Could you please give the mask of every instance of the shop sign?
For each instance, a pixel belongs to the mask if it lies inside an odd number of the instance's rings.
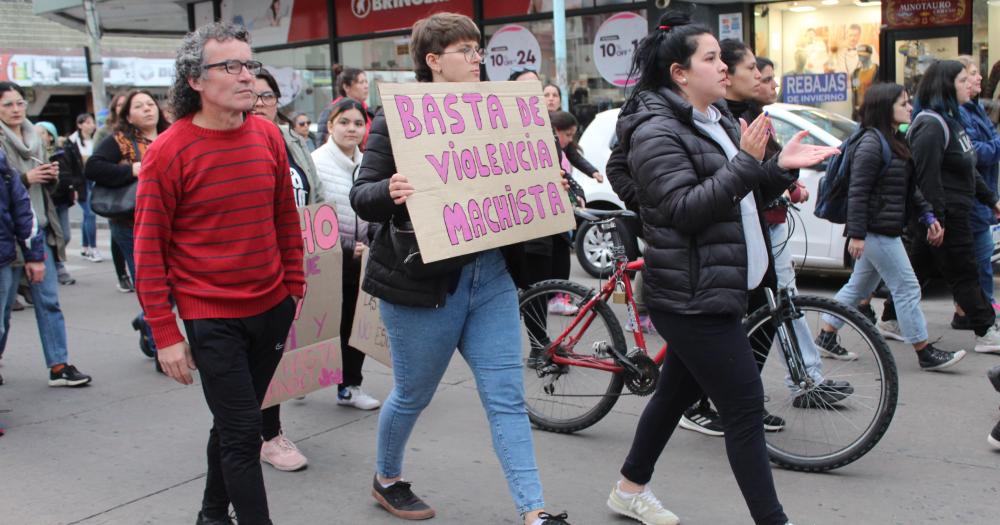
[[[607,19],[599,28],[594,38],[593,51],[594,62],[598,71],[604,79],[613,85],[623,87],[632,85],[637,82],[637,78],[628,79],[634,53],[639,41],[648,33],[648,26],[645,18],[637,14],[629,12],[623,12],[615,15]]]
[[[491,38],[486,49],[486,71],[490,80],[499,81],[506,81],[513,70],[529,70],[538,72],[540,68],[541,53],[539,44],[533,33],[523,26],[513,24],[501,27]]]
[[[954,25],[967,25],[972,23],[971,0],[882,0],[882,18],[885,22],[888,29],[949,26]]]
[[[473,16],[472,0],[345,0],[335,2],[336,21],[338,36],[347,36],[404,29],[411,27],[414,22],[436,12],[450,12]]]
[[[803,104],[808,105],[844,101],[848,100],[847,96],[848,84],[846,73],[827,73],[823,74],[792,74],[784,76],[782,82],[782,92],[783,102],[794,104]]]
[[[64,56],[17,54],[0,54],[0,81],[12,81],[24,86],[42,85],[46,86],[63,85],[89,85],[85,59],[81,56]]]
[[[156,59],[125,57],[104,57],[104,78],[107,85],[145,87],[168,87],[173,84],[175,73],[175,59]]]

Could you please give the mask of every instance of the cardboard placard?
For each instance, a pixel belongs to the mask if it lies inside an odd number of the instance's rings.
[[[388,339],[385,327],[381,320],[379,308],[379,299],[359,289],[359,291],[349,345],[391,368],[392,365]],[[369,251],[366,247],[361,258],[361,275],[363,279],[368,259]]]
[[[569,196],[561,185],[559,162],[548,114],[541,95],[541,83],[532,82],[499,82],[378,84],[392,143],[396,167],[416,189],[406,202],[423,261],[431,262],[567,231],[576,227]]]
[[[298,308],[286,342],[284,354],[268,388],[262,407],[266,408],[319,389],[341,383],[342,365],[339,333],[342,296],[342,255],[336,211],[332,204],[326,203],[299,208],[300,224],[304,245],[304,264],[306,283],[306,293]]]

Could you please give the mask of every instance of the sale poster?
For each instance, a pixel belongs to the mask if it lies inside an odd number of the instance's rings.
[[[513,24],[504,26],[494,33],[487,45],[485,58],[487,75],[491,81],[507,81],[513,71],[540,71],[541,48],[538,41],[533,33],[523,26]]]
[[[599,28],[594,38],[593,51],[594,63],[598,71],[604,79],[615,86],[624,87],[630,86],[636,83],[638,79],[629,77],[634,53],[639,41],[649,33],[646,18],[634,13],[626,12],[617,14],[607,19]]]

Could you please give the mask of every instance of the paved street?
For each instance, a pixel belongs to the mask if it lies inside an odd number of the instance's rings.
[[[76,238],[69,267],[79,283],[61,288],[72,362],[96,378],[92,386],[76,390],[49,388],[32,310],[16,312],[1,372],[6,380],[0,392],[0,419],[8,434],[0,439],[0,523],[7,525],[192,524],[198,509],[205,471],[204,449],[210,417],[198,385],[184,387],[154,372],[152,362],[141,355],[129,321],[137,310],[136,296],[117,292],[111,259],[97,265],[81,259]],[[1000,397],[985,380],[986,369],[1000,362],[1000,356],[971,354],[952,373],[921,373],[910,348],[893,342],[901,383],[898,410],[889,432],[866,458],[830,474],[804,474],[775,470],[780,499],[796,524],[997,524],[1000,510],[1000,455],[990,450],[985,438],[999,416]],[[335,406],[335,392],[329,389],[283,406],[283,427],[310,460],[309,469],[295,474],[264,469],[273,519],[277,525],[401,523],[376,506],[370,496],[377,414]],[[435,524],[497,524],[518,523],[499,468],[470,372],[462,360],[456,358],[411,439],[405,475],[438,513]],[[534,432],[541,473],[551,510],[568,510],[573,525],[634,523],[611,516],[603,505],[628,448],[643,400],[627,397],[598,425],[572,436]],[[745,524],[751,521],[726,461],[723,441],[679,429],[661,460],[652,485],[658,496],[689,525]],[[972,333],[948,330],[951,302],[938,290],[924,302],[932,338],[941,337],[940,347],[972,349]],[[392,387],[388,369],[369,359],[364,388],[381,399]],[[800,283],[803,292],[832,296],[839,281],[812,277]],[[573,276],[583,282],[594,282],[576,268]],[[107,247],[107,230],[101,230],[100,246]]]

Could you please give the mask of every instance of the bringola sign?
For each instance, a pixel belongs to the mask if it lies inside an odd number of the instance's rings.
[[[483,82],[479,83],[420,83],[379,85],[397,167],[413,184],[415,192],[406,202],[424,262],[430,262],[566,231],[575,225],[569,197],[562,188],[558,154],[538,82]]]

